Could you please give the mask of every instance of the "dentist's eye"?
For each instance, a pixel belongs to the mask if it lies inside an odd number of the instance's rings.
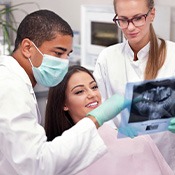
[[[60,52],[59,52],[55,52],[55,53],[57,57],[60,57],[64,54]]]

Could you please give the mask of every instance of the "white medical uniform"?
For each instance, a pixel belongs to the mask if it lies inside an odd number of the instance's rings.
[[[46,137],[44,129],[39,123],[41,119],[32,85],[26,73],[23,69],[17,62],[15,59],[9,56],[1,56],[0,59],[0,175],[73,175],[93,162],[103,155],[106,151],[106,146],[99,135],[93,122],[87,118],[83,119],[68,131],[64,132],[62,136],[56,138],[51,142],[46,142]]]
[[[134,54],[128,43],[127,40],[122,43],[111,46],[104,49],[100,54],[97,60],[96,67],[95,65],[94,75],[96,79],[104,101],[112,95],[118,93],[124,95],[125,91],[125,87],[127,82],[135,82],[144,80],[144,72],[146,65],[148,57],[149,49],[150,44],[149,43],[137,53],[138,61],[133,61]],[[154,141],[167,162],[175,174],[175,134],[168,131],[166,132],[158,133],[150,135]],[[167,54],[166,59],[164,64],[158,73],[157,78],[167,78],[175,76],[175,43],[166,40],[167,50]],[[120,115],[113,120],[116,125],[121,121]],[[133,138],[133,143],[135,140]]]

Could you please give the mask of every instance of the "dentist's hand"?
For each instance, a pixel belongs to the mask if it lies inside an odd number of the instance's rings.
[[[173,118],[172,120],[171,118],[170,125],[168,126],[168,130],[174,133],[175,133],[175,118]]]
[[[94,116],[97,121],[99,125],[102,125],[103,123],[112,119],[118,114],[125,108],[131,105],[131,100],[125,99],[124,96],[123,96],[116,94],[114,95],[108,99],[97,108],[88,113],[87,116]],[[137,99],[133,101],[136,102],[140,99]]]

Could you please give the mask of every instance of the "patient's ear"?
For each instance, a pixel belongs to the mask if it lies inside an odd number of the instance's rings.
[[[65,110],[63,111],[68,111],[69,110],[67,106],[65,104],[63,109]]]

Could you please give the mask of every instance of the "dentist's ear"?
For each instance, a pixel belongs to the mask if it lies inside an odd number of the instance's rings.
[[[28,58],[27,59],[31,57],[31,47],[32,45],[30,40],[26,38],[22,40],[24,41],[21,42],[21,48],[22,54],[26,57],[24,58]]]

